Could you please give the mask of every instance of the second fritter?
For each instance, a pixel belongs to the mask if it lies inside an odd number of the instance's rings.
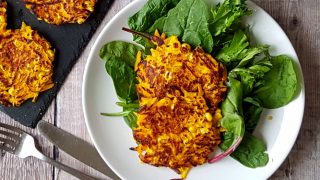
[[[26,3],[26,7],[32,11],[38,18],[38,19],[43,20],[48,23],[57,25],[69,23],[75,23],[82,24],[89,16],[94,10],[94,6],[96,2],[95,0],[24,0]]]
[[[7,106],[20,106],[25,101],[30,98],[34,101],[36,100],[40,92],[46,91],[54,86],[52,79],[53,71],[53,67],[52,63],[54,59],[54,53],[49,42],[35,31],[29,26],[22,22],[22,28],[14,30],[6,29],[7,24],[6,19],[6,12],[7,6],[6,2],[0,0],[0,104]]]

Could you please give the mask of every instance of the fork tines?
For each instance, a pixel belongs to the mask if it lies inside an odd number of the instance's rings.
[[[15,145],[19,143],[20,137],[23,132],[22,130],[13,126],[6,124],[0,122],[0,150],[3,150],[8,152],[12,152],[14,149]]]

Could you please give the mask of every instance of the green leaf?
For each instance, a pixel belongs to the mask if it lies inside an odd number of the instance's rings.
[[[241,68],[246,66],[246,65],[251,63],[254,58],[262,54],[268,54],[269,45],[260,45],[256,47],[250,47],[248,33],[242,30],[237,30],[232,37],[232,39],[230,39],[230,35],[229,34],[228,39],[224,40],[223,46],[221,50],[220,49],[216,55],[216,58],[223,63],[228,66],[229,71],[230,70],[236,67],[237,68]]]
[[[252,135],[248,133],[245,133],[244,137],[241,143],[238,147],[230,156],[237,160],[242,164],[246,166],[251,168],[255,168],[264,166],[268,163],[269,159],[268,155],[266,152],[266,145],[259,139]]]
[[[159,32],[164,32],[163,28],[164,28],[165,23],[167,19],[168,18],[164,16],[162,17],[161,17],[155,21],[153,25],[146,31],[151,34],[155,32],[157,30],[161,31]]]
[[[206,51],[211,53],[213,45],[213,40],[208,26],[208,22],[210,14],[208,7],[202,0],[181,0],[176,6],[175,8],[171,9],[168,13],[167,17],[164,24],[163,31],[169,36],[175,35],[181,38],[182,42],[187,43],[195,47],[200,46]]]
[[[135,112],[139,111],[138,110],[137,108],[128,107],[124,107],[123,110],[124,111],[129,111],[128,115],[124,116],[124,119],[126,123],[132,130],[137,127],[137,115],[136,117]]]
[[[143,53],[143,49],[140,47],[131,43],[120,41],[114,41],[104,45],[100,50],[100,58],[106,61],[108,61],[113,58],[116,57],[120,59],[130,66],[130,67],[134,68],[135,63],[136,59],[136,55],[138,51],[142,51]]]
[[[243,114],[242,109],[242,88],[241,83],[237,80],[233,78],[229,78],[228,87],[228,91],[226,99],[223,101],[222,106],[222,112],[224,116],[228,114],[232,114],[236,113],[240,115],[242,115]]]
[[[266,73],[262,80],[263,80],[264,84],[262,84],[253,92],[254,96],[261,100],[263,107],[272,109],[274,108],[278,108],[287,104],[292,100],[294,96],[297,89],[298,83],[297,76],[294,69],[294,65],[292,60],[289,56],[281,55],[272,58],[271,61],[273,68],[267,73]]]
[[[228,139],[228,141],[223,141],[220,145],[221,149],[225,151],[235,143],[235,142],[238,138],[242,138],[245,130],[244,123],[242,108],[242,87],[241,83],[237,80],[232,78],[229,78],[228,89],[228,91],[226,99],[222,102],[222,106],[221,106],[223,118],[221,120],[221,126],[225,128],[227,130],[224,134],[224,139]]]
[[[103,46],[100,50],[100,58],[106,61],[105,66],[107,72],[111,77],[114,83],[114,84],[118,98],[122,101],[131,102],[135,101],[137,99],[137,95],[135,87],[137,82],[136,75],[134,71],[134,67],[136,59],[136,55],[138,51],[142,51],[142,48],[136,45],[130,43],[119,41],[113,41]]]
[[[240,57],[243,56],[242,52],[249,47],[249,43],[248,39],[246,35],[243,30],[239,30],[235,32],[233,37],[230,43],[225,44],[223,48],[216,54],[216,58],[220,61],[225,64],[230,64],[235,61],[237,61],[238,64],[241,61]]]
[[[150,0],[143,6],[144,7],[131,17],[129,19],[128,23],[130,28],[137,31],[144,32],[150,27],[151,27],[154,22],[161,17],[167,14],[170,9],[174,8],[179,1],[180,0]]]
[[[260,101],[256,98],[247,97],[243,100],[244,104],[244,108],[245,130],[250,133],[252,133],[255,129],[260,119],[261,114],[263,110],[263,108]]]
[[[136,76],[136,75],[132,67],[129,65],[123,60],[119,58],[113,57],[107,61],[105,65],[106,69],[106,70],[111,77],[114,83],[115,88],[118,98],[122,101],[127,101],[129,102],[137,99],[136,87],[135,87],[137,83]]]
[[[262,53],[267,53],[269,48],[269,46],[267,45],[262,45],[255,47],[251,47],[242,51],[239,56],[239,59],[241,59],[240,63],[236,66],[239,68],[246,66],[254,57],[261,54]]]
[[[232,69],[229,73],[229,76],[239,80],[241,82],[243,89],[243,93],[244,97],[250,95],[253,89],[256,85],[259,81],[260,82],[264,75],[271,69],[272,65],[268,57],[263,59],[255,62],[249,65],[249,67],[236,68]]]
[[[251,11],[247,8],[246,4],[246,0],[225,0],[222,4],[218,4],[216,7],[211,10],[212,14],[212,16],[209,25],[211,33],[214,37],[220,36],[229,31],[235,29],[239,29],[240,25],[240,21],[243,16],[251,14]],[[235,27],[236,28],[231,28],[231,27]]]
[[[143,6],[144,7],[131,17],[129,19],[128,24],[130,28],[136,31],[142,32],[146,32],[153,24],[156,20],[163,16],[166,16],[169,10],[175,7],[179,0],[150,0]],[[140,44],[145,45],[145,41],[142,37],[134,36],[134,40]]]
[[[252,110],[252,111],[245,106],[245,116],[242,112],[243,95],[242,86],[241,82],[229,76],[228,91],[227,98],[223,101],[222,106],[222,111],[223,117],[221,120],[221,126],[227,130],[223,134],[222,138],[222,142],[219,146],[224,152],[229,152],[231,147],[238,141],[236,140],[240,138],[243,140],[240,144],[230,156],[235,159],[244,165],[253,168],[264,166],[268,163],[269,158],[267,153],[265,153],[266,147],[264,143],[257,138],[248,133],[245,133],[245,123],[243,117],[247,118],[246,119],[246,125],[249,125],[249,130],[253,130],[255,127],[258,120],[263,109],[260,105],[257,99],[249,98],[245,98],[244,101],[249,104],[258,107],[259,111],[256,109]],[[252,126],[249,124],[252,123]]]

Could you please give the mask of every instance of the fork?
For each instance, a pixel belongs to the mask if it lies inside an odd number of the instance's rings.
[[[77,170],[73,168],[69,167],[50,158],[41,153],[37,148],[35,142],[34,137],[28,134],[22,130],[16,127],[9,125],[1,123],[0,124],[0,151],[2,150],[9,153],[13,154],[21,158],[26,158],[32,156],[44,161],[80,179],[87,180],[97,180],[97,178],[91,176]]]

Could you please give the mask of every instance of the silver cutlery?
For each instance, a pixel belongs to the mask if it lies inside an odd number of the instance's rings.
[[[94,177],[86,174],[73,168],[69,167],[50,158],[41,153],[36,147],[34,138],[33,137],[22,130],[16,127],[9,125],[1,123],[0,124],[0,150],[13,154],[21,158],[24,158],[32,156],[44,161],[80,179],[87,180],[96,180],[98,179]]]
[[[44,121],[40,121],[37,126],[37,128],[42,135],[51,142],[59,148],[76,159],[108,176],[110,178],[117,180],[121,179],[106,165],[106,164],[100,156],[96,149],[92,145],[85,141],[49,123]]]

